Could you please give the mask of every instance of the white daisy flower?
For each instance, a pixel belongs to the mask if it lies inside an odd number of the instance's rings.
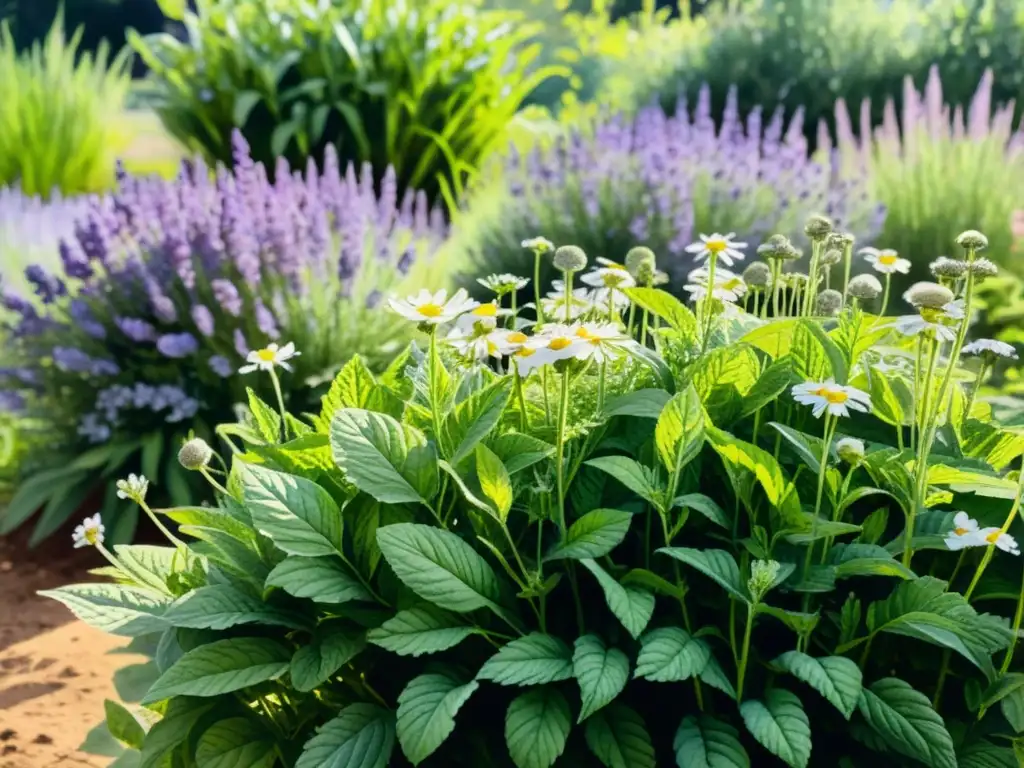
[[[908,274],[911,267],[911,262],[905,258],[900,258],[895,250],[867,247],[859,250],[859,254],[863,255],[866,261],[878,272],[884,274],[891,274],[895,273]]]
[[[979,535],[979,526],[977,521],[973,519],[965,512],[959,510],[954,517],[954,529],[945,536],[944,541],[949,550],[955,551],[970,547],[985,546],[984,538]]]
[[[735,261],[742,261],[745,257],[741,249],[747,248],[747,243],[733,241],[734,233],[729,233],[725,235],[715,233],[709,236],[699,234],[700,241],[693,243],[685,248],[687,252],[695,254],[698,260],[708,259],[712,254],[716,254],[718,259],[727,267],[731,267]]]
[[[977,534],[982,540],[983,545],[992,545],[1005,552],[1015,555],[1020,555],[1020,550],[1018,544],[1013,536],[995,527],[990,527],[979,530]]]
[[[543,237],[535,237],[521,241],[521,247],[539,253],[547,253],[554,250],[554,244],[549,240]]]
[[[498,318],[511,314],[511,310],[499,308],[496,302],[485,302],[462,314],[456,319],[456,325],[459,329],[467,332],[479,327],[487,331],[493,330],[497,325]]]
[[[564,290],[564,281],[558,280],[552,282],[556,290],[548,293],[547,297],[540,300],[545,317],[564,319],[566,311],[566,300]],[[595,308],[594,296],[593,292],[585,288],[574,289],[569,300],[569,320],[575,320]]]
[[[491,290],[497,294],[502,295],[525,288],[530,282],[530,278],[524,278],[508,273],[503,273],[499,274],[492,274],[484,278],[478,278],[477,282],[481,285]]]
[[[586,342],[579,355],[581,359],[592,359],[599,363],[620,357],[626,345],[633,343],[631,338],[624,334],[619,325],[612,323],[583,323],[577,329],[575,334]]]
[[[271,371],[275,366],[279,366],[291,372],[292,368],[288,361],[293,358],[301,355],[296,351],[294,343],[289,342],[280,348],[275,342],[262,349],[250,351],[246,359],[247,364],[238,369],[240,374],[248,374],[258,370]]]
[[[460,289],[448,299],[445,289],[439,290],[432,294],[428,289],[422,289],[419,293],[404,300],[389,299],[389,304],[393,311],[412,321],[434,325],[439,325],[453,320],[460,315],[477,307],[479,303],[469,298],[465,289]]]
[[[124,500],[132,500],[140,504],[144,500],[148,489],[148,481],[145,476],[132,473],[125,479],[116,481],[117,497]]]
[[[850,409],[863,412],[869,412],[871,407],[870,395],[856,388],[837,384],[832,378],[824,382],[807,382],[793,386],[791,392],[797,403],[813,406],[813,414],[817,419],[826,411],[833,416],[849,416]]]
[[[636,286],[635,280],[625,268],[617,265],[597,268],[581,276],[581,280],[584,284],[599,288],[619,290]]]
[[[511,354],[518,349],[531,343],[531,337],[520,331],[501,329],[496,329],[487,335],[489,340],[497,346],[500,354],[505,355]]]
[[[927,332],[932,332],[939,341],[955,341],[957,335],[951,328],[941,323],[931,321],[919,314],[898,317],[895,321],[885,327],[893,327],[904,336],[915,336]]]
[[[956,320],[964,319],[965,315],[965,303],[963,299],[957,299],[944,305],[941,309],[946,318]]]
[[[554,361],[552,354],[543,344],[542,340],[532,337],[529,342],[522,344],[511,353],[510,359],[515,363],[518,375],[525,378],[534,370]]]
[[[978,339],[964,346],[962,350],[962,355],[973,356],[982,356],[993,359],[996,358],[1017,359],[1018,355],[1015,349],[1012,345],[997,340],[987,339]]]
[[[715,286],[712,292],[713,298],[726,302],[734,302],[746,294],[748,287],[742,278],[726,269],[716,269],[715,278]],[[689,283],[684,286],[684,290],[689,293],[692,301],[702,301],[707,295],[707,285],[709,273],[706,267],[692,271],[688,276]]]
[[[543,344],[543,348],[551,362],[572,358],[582,359],[587,345],[585,338],[579,334],[580,325],[549,324],[544,326],[541,333],[533,338]]]
[[[467,332],[458,329],[454,329],[445,340],[447,344],[454,348],[462,355],[480,361],[485,360],[489,357],[499,357],[501,352],[498,346],[490,337],[490,332],[479,333]]]
[[[74,548],[81,548],[87,546],[95,546],[102,545],[104,541],[105,528],[101,520],[101,516],[98,513],[92,516],[87,517],[75,528],[72,535]]]

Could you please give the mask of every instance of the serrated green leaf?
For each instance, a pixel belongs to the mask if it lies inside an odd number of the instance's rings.
[[[477,680],[488,680],[501,685],[539,685],[567,680],[572,677],[572,652],[560,639],[543,633],[535,632],[509,642],[485,663],[477,675]]]
[[[933,768],[956,768],[957,762],[952,739],[941,717],[932,707],[928,698],[907,683],[896,678],[885,678],[864,689],[857,707],[868,724],[886,743],[894,751],[920,761]]]
[[[660,414],[655,429],[655,442],[661,462],[669,472],[678,472],[698,454],[703,444],[705,415],[699,396],[695,388],[690,385],[671,399]]]
[[[838,656],[815,658],[798,651],[785,652],[773,661],[772,665],[790,673],[813,688],[832,704],[849,720],[856,708],[862,688],[862,674],[856,663],[850,659]]]
[[[565,541],[553,549],[546,557],[547,561],[562,559],[595,559],[609,554],[626,537],[632,518],[632,514],[619,510],[601,508],[589,511],[574,522],[567,532]]]
[[[258,683],[275,679],[287,671],[291,657],[289,649],[276,641],[265,638],[248,638],[242,637],[222,640],[200,646],[185,654],[159,678],[142,702],[148,704],[177,696],[210,697],[239,690]]]
[[[320,420],[322,424],[329,426],[336,412],[344,408],[366,408],[374,392],[378,386],[373,376],[360,355],[354,355],[339,371],[327,393],[323,396]]]
[[[458,404],[448,415],[442,428],[449,451],[447,457],[453,466],[457,466],[462,460],[471,455],[476,447],[496,426],[509,401],[513,382],[511,377],[503,377],[479,390]]]
[[[185,697],[179,697],[170,700],[163,718],[153,725],[146,735],[142,751],[139,768],[155,768],[162,765],[165,757],[179,745],[187,740],[195,723],[214,706],[214,701]]]
[[[369,601],[373,599],[364,586],[348,572],[342,562],[336,557],[301,557],[292,555],[282,560],[269,574],[266,581],[266,588],[277,587],[296,597],[310,599],[319,603],[341,604],[357,600]]]
[[[417,766],[435,752],[455,729],[455,715],[480,685],[477,681],[463,682],[448,674],[423,674],[411,680],[399,696],[397,716],[397,736],[405,757]]]
[[[655,479],[649,471],[635,460],[624,456],[606,456],[589,460],[584,463],[608,474],[638,495],[658,507],[662,505],[661,491],[656,484]]]
[[[772,689],[766,692],[764,701],[752,700],[743,702],[740,706],[741,715],[749,732],[765,748],[792,768],[805,768],[809,763],[811,751],[811,732],[808,718],[799,699],[791,692],[781,689]]]
[[[273,444],[278,443],[282,436],[281,426],[282,422],[280,414],[272,407],[259,398],[251,388],[247,387],[246,391],[248,399],[249,409],[252,414],[258,434],[266,443]]]
[[[677,332],[687,341],[696,338],[697,322],[693,312],[674,296],[667,292],[659,289],[646,287],[633,287],[625,290],[630,299],[640,307],[662,318],[673,330]]]
[[[609,398],[606,403],[602,415],[605,419],[617,416],[627,416],[653,419],[657,419],[671,398],[669,393],[661,389],[639,389]]]
[[[170,601],[169,596],[150,590],[114,584],[96,584],[73,585],[39,592],[41,596],[52,598],[62,603],[80,620],[94,628],[107,633],[127,637],[134,637],[162,631],[167,625],[163,618]]]
[[[164,616],[166,622],[175,627],[222,630],[239,625],[256,623],[294,628],[303,628],[304,624],[295,617],[270,607],[258,599],[227,584],[218,584],[199,588],[185,594],[170,606]]]
[[[731,726],[705,714],[698,717],[691,715],[684,718],[676,733],[673,748],[675,752],[677,767],[682,768],[750,768],[750,759],[739,740],[737,731]]]
[[[581,559],[580,563],[595,576],[604,593],[609,608],[634,638],[638,638],[649,622],[653,613],[655,602],[654,595],[646,590],[635,586],[623,586],[591,559]]]
[[[379,627],[370,630],[367,636],[368,641],[397,654],[417,657],[426,654],[441,652],[455,646],[477,631],[474,627],[463,624],[457,616],[430,606],[402,610]]]
[[[501,520],[506,520],[512,505],[514,494],[509,474],[499,458],[483,444],[476,445],[476,465],[477,475],[483,495],[492,502]]]
[[[662,627],[648,632],[640,638],[641,648],[638,657],[634,677],[647,679],[656,682],[673,682],[682,681],[701,674],[710,657],[710,650],[704,642],[677,627]]]
[[[345,707],[337,716],[320,727],[316,735],[306,742],[294,768],[387,768],[395,742],[395,717],[393,713],[372,704],[356,703]]]
[[[563,752],[571,729],[571,714],[569,706],[562,694],[553,688],[546,687],[531,690],[519,696],[511,702],[506,715],[505,726],[505,736],[509,754],[517,768],[550,768]]]
[[[724,693],[734,700],[737,698],[737,693],[731,681],[713,655],[712,654],[700,676],[701,681],[710,686]]]
[[[104,708],[107,728],[113,737],[130,749],[141,750],[145,737],[145,730],[136,717],[120,703],[108,699],[104,701]]]
[[[1019,688],[1000,700],[1000,710],[1010,727],[1018,734],[1024,731],[1024,689]]]
[[[961,749],[958,755],[958,768],[1019,768],[1020,764],[1011,747],[1001,747],[986,741],[977,741]]]
[[[281,549],[289,554],[312,557],[336,554],[342,550],[342,520],[339,507],[327,491],[308,479],[290,475],[253,464],[245,464],[241,474],[244,500],[256,528],[270,538]]]
[[[487,441],[488,446],[503,463],[510,474],[514,474],[547,458],[555,452],[555,446],[531,436],[517,433],[507,433]]]
[[[658,553],[664,554],[696,569],[713,580],[721,586],[730,594],[745,603],[749,602],[746,588],[741,579],[738,565],[732,555],[724,550],[699,550],[689,548],[668,547],[657,549]]]
[[[577,722],[581,722],[614,700],[624,690],[629,674],[629,661],[625,653],[617,648],[606,648],[602,640],[596,635],[589,634],[576,639],[573,655],[573,674],[579,684],[581,695],[581,710]]]
[[[289,666],[292,685],[300,692],[312,691],[326,681],[364,649],[367,642],[362,633],[339,627],[332,622],[318,626],[311,643],[301,647],[292,658]]]
[[[616,703],[597,713],[588,719],[585,728],[585,740],[592,753],[608,768],[656,768],[656,759],[653,744],[641,716],[632,709],[624,705]]]
[[[999,678],[989,685],[982,696],[981,705],[986,708],[990,708],[1003,699],[1020,691],[1024,691],[1024,674],[1018,673],[1004,673]]]
[[[248,768],[270,768],[277,760],[273,736],[251,719],[238,717],[219,721],[206,730],[200,738],[196,748],[195,757],[197,764],[209,768],[237,768],[242,765]]]
[[[673,507],[695,510],[712,522],[724,528],[728,528],[730,524],[729,518],[719,505],[704,494],[696,493],[691,493],[676,498],[673,503]]]

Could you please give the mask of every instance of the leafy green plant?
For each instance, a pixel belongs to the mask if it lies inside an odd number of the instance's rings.
[[[400,189],[424,189],[433,200],[440,192],[458,196],[466,179],[503,134],[528,92],[557,70],[542,68],[527,73],[539,47],[526,44],[537,30],[519,14],[481,9],[479,0],[384,3],[380,0],[346,0],[330,3],[307,0],[202,0],[195,11],[182,12],[190,37],[183,43],[166,34],[130,38],[150,69],[157,88],[155,108],[171,134],[192,149],[201,151],[211,160],[231,162],[231,132],[241,129],[257,158],[271,168],[279,155],[299,168],[309,157],[320,158],[328,142],[337,145],[343,162],[370,162],[379,182],[389,164],[396,169]]]
[[[130,82],[128,50],[123,50],[111,59],[107,45],[101,44],[95,54],[78,51],[83,29],[79,28],[68,41],[65,37],[62,15],[58,15],[44,41],[38,42],[25,52],[19,54],[8,23],[0,24],[0,186],[18,185],[24,194],[49,196],[55,190],[68,194],[102,191],[113,185],[116,157],[129,138],[112,115],[121,113]]]
[[[99,520],[86,520],[75,536],[108,558],[108,580],[46,592],[95,627],[155,643],[157,677],[142,699],[145,717],[108,710],[108,729],[145,764],[313,766],[653,766],[816,764],[913,766],[1011,765],[1020,746],[1022,673],[1015,650],[1024,604],[1017,540],[1023,479],[1006,470],[1024,451],[1024,441],[966,400],[959,363],[979,275],[988,271],[980,233],[962,233],[962,280],[920,286],[907,296],[915,311],[893,324],[879,319],[851,280],[848,301],[824,288],[822,261],[831,227],[820,216],[809,222],[810,274],[788,313],[771,287],[773,314],[745,312],[725,286],[726,267],[743,257],[743,244],[712,234],[689,249],[702,262],[693,309],[649,285],[656,264],[642,251],[628,269],[607,262],[589,273],[580,248],[560,248],[553,258],[565,275],[560,297],[523,318],[500,298],[487,305],[429,290],[389,304],[428,335],[375,377],[357,356],[343,368],[314,416],[282,419],[265,405],[227,472],[218,471],[205,444],[193,443],[183,461],[219,489],[218,506],[151,510],[138,477],[118,485],[145,513],[177,522],[188,544],[106,547]],[[575,278],[605,285],[607,300],[574,309]],[[882,354],[923,360],[911,376],[877,360]],[[779,262],[778,239],[762,252]]]

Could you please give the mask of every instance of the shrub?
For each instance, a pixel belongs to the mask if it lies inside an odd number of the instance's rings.
[[[350,354],[362,352],[373,367],[400,349],[408,333],[401,322],[380,317],[374,309],[383,291],[397,289],[411,268],[426,269],[444,234],[438,210],[429,211],[423,193],[397,198],[394,174],[388,173],[379,199],[366,169],[359,178],[351,166],[342,174],[332,151],[321,174],[312,163],[302,175],[281,162],[273,185],[237,136],[236,174],[219,168],[213,176],[198,162],[177,180],[125,177],[117,194],[95,202],[88,217],[77,224],[75,239],[61,244],[62,275],[34,266],[25,272],[44,305],[40,308],[9,292],[3,298],[9,312],[9,356],[3,374],[4,387],[47,425],[46,470],[26,480],[0,520],[0,530],[9,531],[46,503],[32,538],[34,543],[55,530],[108,473],[141,469],[176,499],[188,492],[173,456],[189,425],[210,440],[218,418],[246,399],[245,382],[234,375],[250,353],[274,342],[299,344],[304,352],[284,381],[283,399],[300,413]],[[110,493],[103,517],[121,541],[130,537],[135,518],[118,515],[117,499]]]
[[[741,123],[732,100],[724,125],[717,129],[710,117],[710,91],[703,89],[692,119],[685,110],[670,118],[654,105],[629,118],[623,114],[605,118],[588,131],[574,129],[566,136],[522,155],[514,152],[505,165],[499,188],[485,188],[460,224],[459,242],[475,269],[529,275],[532,256],[520,246],[522,241],[544,231],[556,244],[577,243],[589,253],[620,260],[632,245],[643,244],[654,250],[671,276],[679,279],[687,269],[680,261],[695,232],[737,230],[741,240],[757,241],[776,229],[794,228],[810,213],[820,209],[862,238],[871,238],[878,230],[884,213],[871,201],[862,179],[838,180],[838,167],[808,156],[799,116],[787,123],[777,112],[765,127],[758,111]]]
[[[81,28],[69,40],[65,40],[62,18],[58,16],[45,40],[32,46],[28,52],[19,55],[8,25],[0,23],[0,186],[18,185],[27,195],[50,195],[55,189],[67,194],[98,191],[109,188],[114,178],[115,158],[127,139],[114,116],[121,112],[130,82],[127,51],[123,51],[111,60],[106,45],[101,45],[95,54],[78,52]]]
[[[232,130],[241,128],[257,160],[270,164],[279,155],[298,165],[310,156],[319,158],[328,142],[337,146],[343,162],[371,162],[378,183],[387,167],[395,167],[400,189],[424,189],[433,200],[439,190],[460,193],[464,181],[503,133],[526,95],[551,72],[544,68],[525,76],[538,48],[524,45],[536,30],[518,14],[480,9],[478,0],[391,3],[383,0],[346,0],[330,3],[307,0],[232,0],[201,4],[197,12],[184,14],[191,37],[186,45],[165,34],[133,39],[133,45],[149,66],[159,90],[156,109],[171,134],[209,159],[230,162]]]
[[[219,507],[165,510],[196,541],[178,548],[102,547],[101,530],[88,520],[76,538],[101,546],[111,583],[70,586],[48,593],[100,628],[157,642],[158,677],[143,698],[144,718],[116,710],[109,728],[148,763],[167,760],[206,767],[224,753],[260,754],[271,765],[603,766],[728,765],[867,765],[1009,765],[1019,727],[1020,661],[1014,652],[1024,604],[1015,532],[1023,480],[1005,472],[1024,446],[961,391],[959,361],[968,328],[953,307],[935,307],[955,294],[946,286],[924,284],[908,295],[918,308],[893,327],[852,302],[830,321],[812,317],[817,281],[800,311],[765,322],[723,298],[701,301],[695,314],[666,293],[621,282],[630,313],[591,307],[577,324],[542,323],[530,335],[514,330],[516,317],[428,290],[391,306],[430,332],[425,351],[412,349],[376,378],[357,357],[344,367],[315,418],[291,421],[285,443],[250,435],[247,454],[236,454]],[[964,233],[966,275],[955,305],[970,317],[978,275],[988,271],[976,233]],[[885,351],[926,359],[926,373],[910,377],[875,362]],[[727,262],[718,238],[701,243],[709,274]],[[631,340],[625,332],[630,316],[653,347]],[[829,222],[812,221],[817,259]],[[141,482],[121,484],[150,513]],[[572,248],[557,254],[561,265],[580,258]]]

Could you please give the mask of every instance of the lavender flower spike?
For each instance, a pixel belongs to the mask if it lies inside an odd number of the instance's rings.
[[[196,353],[199,347],[198,343],[194,336],[188,333],[178,333],[174,334],[166,334],[158,338],[156,344],[158,351],[166,357],[173,358],[182,358],[190,356]]]

